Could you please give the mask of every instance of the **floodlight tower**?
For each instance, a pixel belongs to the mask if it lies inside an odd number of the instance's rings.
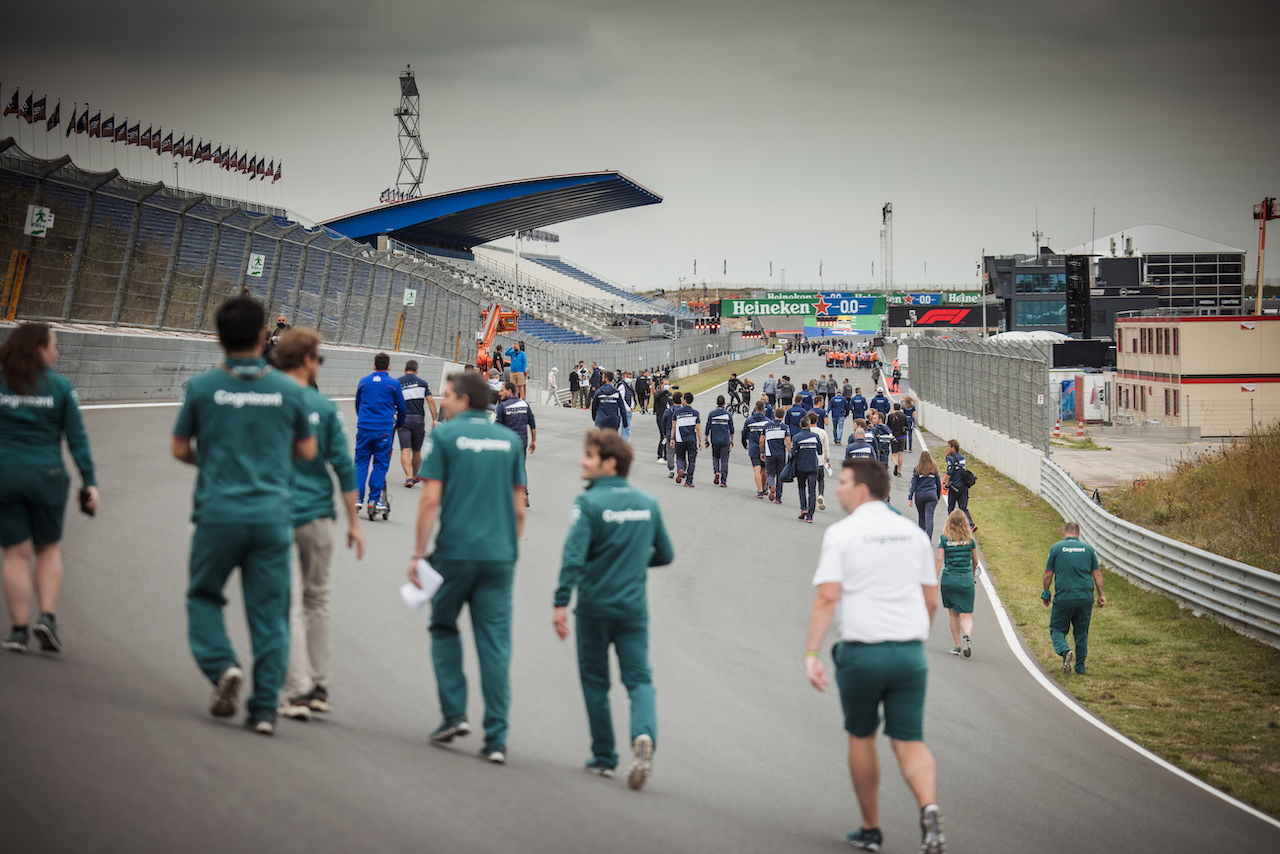
[[[882,277],[885,291],[892,290],[893,284],[893,210],[892,203],[886,203],[882,209],[882,220],[883,224],[882,237]]]
[[[396,181],[396,189],[407,197],[418,196],[429,155],[423,147],[419,130],[419,93],[411,66],[407,65],[399,77],[401,96],[400,104],[394,113],[399,123],[400,166]]]

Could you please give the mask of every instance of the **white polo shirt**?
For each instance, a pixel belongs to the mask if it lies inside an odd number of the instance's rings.
[[[836,614],[838,634],[842,641],[870,642],[927,640],[930,624],[921,585],[936,586],[934,551],[929,539],[916,524],[895,513],[883,501],[865,503],[844,519],[830,526],[824,536],[819,564],[813,580],[814,585],[835,582],[842,583],[842,595]]]

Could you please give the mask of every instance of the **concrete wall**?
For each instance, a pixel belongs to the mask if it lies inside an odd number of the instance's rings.
[[[1041,493],[1041,477],[1042,453],[1026,444],[923,400],[918,400],[916,418],[921,427],[943,440],[956,439],[965,455],[975,457],[1013,479],[1037,495]],[[939,454],[939,466],[943,465]]]
[[[186,382],[195,375],[221,363],[223,353],[215,340],[207,337],[122,332],[116,333],[61,329],[57,331],[60,356],[56,369],[75,384],[82,402],[171,401],[180,399]],[[373,371],[373,358],[378,350],[325,346],[320,349],[326,360],[319,377],[320,389],[329,396],[348,397],[354,395],[357,380]],[[392,352],[391,374],[399,376],[407,359],[414,358],[420,363],[419,374],[430,383],[434,396],[442,394],[441,383],[445,373],[461,369],[461,365],[425,355]],[[13,326],[0,326],[0,342],[7,338]]]

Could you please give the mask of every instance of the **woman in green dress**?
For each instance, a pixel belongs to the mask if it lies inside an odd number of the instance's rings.
[[[979,570],[976,543],[968,519],[962,510],[956,508],[947,518],[943,533],[940,538],[936,561],[943,607],[948,609],[951,634],[956,645],[949,651],[954,655],[971,656],[971,643],[975,590],[975,576]]]

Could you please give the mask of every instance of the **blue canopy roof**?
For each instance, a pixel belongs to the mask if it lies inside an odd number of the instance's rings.
[[[526,230],[540,228],[583,217],[661,202],[662,198],[614,170],[537,178],[470,188],[388,204],[328,220],[323,225],[353,239],[371,244],[382,234],[407,243],[463,250]]]

